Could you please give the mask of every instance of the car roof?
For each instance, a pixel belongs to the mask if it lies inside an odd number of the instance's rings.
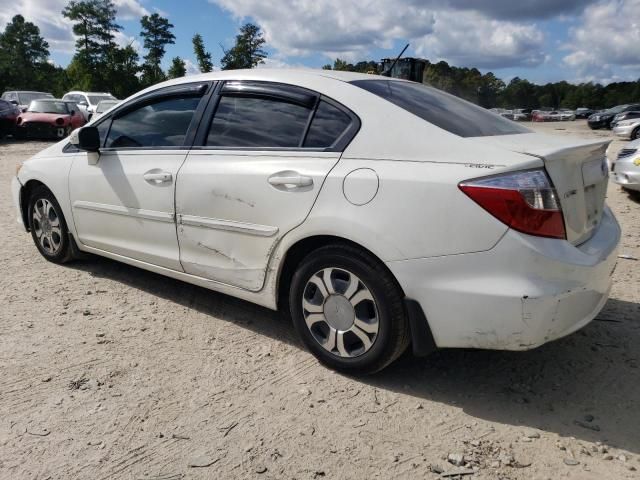
[[[257,68],[255,69],[245,69],[218,71],[183,77],[173,79],[151,87],[153,89],[160,85],[165,86],[202,81],[231,80],[256,80],[289,83],[294,83],[303,77],[307,80],[311,77],[326,78],[347,82],[359,80],[389,80],[406,82],[406,80],[397,79],[376,75],[360,73],[329,70],[313,69],[283,69]]]

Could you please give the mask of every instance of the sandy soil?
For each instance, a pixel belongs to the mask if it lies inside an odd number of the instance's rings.
[[[105,259],[95,258],[61,267],[48,263],[37,253],[29,235],[17,227],[8,185],[16,164],[45,146],[39,142],[5,143],[0,143],[0,227],[6,241],[0,255],[0,479],[138,479],[271,478],[304,479],[437,478],[458,468],[451,463],[460,460],[474,471],[470,479],[619,479],[640,478],[640,261],[619,259],[611,298],[597,320],[575,335],[529,352],[441,351],[424,360],[406,356],[379,375],[352,379],[321,367],[296,339],[292,327],[269,310]],[[621,252],[640,258],[640,204],[612,184],[608,200],[624,229]],[[555,134],[611,135],[607,132],[590,132],[583,121],[535,126]]]

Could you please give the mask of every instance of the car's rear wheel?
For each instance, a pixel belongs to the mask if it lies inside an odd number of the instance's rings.
[[[344,245],[332,245],[315,250],[303,259],[293,276],[289,296],[289,307],[296,330],[307,347],[322,363],[332,368],[349,373],[373,373],[382,369],[403,353],[409,343],[409,328],[405,311],[402,291],[388,270],[373,256],[355,247]]]
[[[631,140],[633,140],[640,139],[640,127],[638,127],[632,132],[631,136]]]
[[[44,185],[34,189],[30,197],[28,208],[28,219],[32,237],[37,248],[44,258],[55,263],[65,263],[73,258],[73,250],[66,223],[60,207],[52,193]]]

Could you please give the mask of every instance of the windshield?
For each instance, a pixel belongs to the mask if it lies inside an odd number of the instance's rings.
[[[66,102],[62,101],[34,100],[36,101],[32,101],[28,109],[29,112],[40,113],[69,114]]]
[[[390,80],[358,80],[350,83],[381,97],[428,122],[449,132],[462,137],[475,137],[514,134],[531,133],[529,130],[512,121],[490,112],[483,108],[437,89],[416,83]]]
[[[20,105],[28,105],[34,100],[45,98],[53,98],[52,94],[41,92],[18,92],[19,102]]]
[[[99,103],[96,108],[96,113],[102,113],[109,109],[118,103],[118,101],[104,100],[100,102]]]
[[[105,100],[116,100],[116,98],[111,95],[89,95],[88,97],[91,104],[93,105],[97,105],[100,101]]]

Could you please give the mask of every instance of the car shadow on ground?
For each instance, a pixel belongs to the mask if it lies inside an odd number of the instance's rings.
[[[352,377],[354,381],[415,397],[420,400],[444,403],[461,409],[467,414],[478,419],[537,429],[592,442],[599,441],[640,454],[640,431],[637,423],[640,396],[640,304],[610,299],[598,319],[577,333],[528,352],[510,352],[467,350],[445,350],[437,352],[426,358],[415,358],[409,353],[380,373],[366,377]],[[256,333],[302,348],[291,324],[278,313],[232,297],[100,257],[92,257],[88,260],[68,264],[72,268],[85,271],[96,277],[113,280],[248,329]]]

